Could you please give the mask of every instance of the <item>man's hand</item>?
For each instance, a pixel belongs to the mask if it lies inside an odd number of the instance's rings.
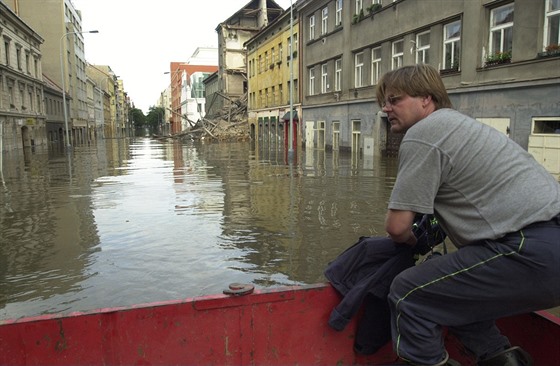
[[[411,229],[415,217],[415,213],[411,211],[397,210],[389,209],[386,216],[385,225],[385,229],[393,241],[406,244],[412,246],[416,245],[416,238]]]

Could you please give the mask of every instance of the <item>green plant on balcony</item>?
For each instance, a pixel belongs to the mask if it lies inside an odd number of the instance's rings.
[[[513,52],[509,51],[499,52],[499,51],[494,53],[487,56],[485,62],[485,66],[491,66],[500,64],[509,63],[511,62],[512,53]]]
[[[355,13],[353,17],[352,24],[355,24],[361,21],[365,18],[364,10],[362,8],[359,13],[356,14]]]
[[[373,4],[366,8],[366,11],[371,15],[375,12],[380,10],[382,7],[382,5],[378,3],[374,4]]]

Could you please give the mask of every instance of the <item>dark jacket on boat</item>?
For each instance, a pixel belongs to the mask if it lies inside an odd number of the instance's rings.
[[[415,252],[410,246],[403,244],[397,244],[387,237],[361,237],[358,242],[346,250],[329,265],[324,273],[326,277],[335,289],[344,296],[340,303],[332,311],[329,321],[329,325],[336,330],[343,330],[360,308],[365,297],[369,294],[378,299],[386,300],[392,280],[399,273],[415,264]]]
[[[415,264],[418,254],[426,254],[436,245],[443,241],[445,237],[436,220],[430,215],[423,215],[413,224],[413,231],[417,239],[417,244],[413,247],[403,244],[397,244],[387,237],[360,237],[358,242],[347,249],[328,265],[324,273],[335,289],[344,296],[340,303],[334,308],[330,316],[329,325],[336,330],[343,330],[364,303],[364,313],[358,325],[355,346],[357,352],[369,354],[373,353],[390,339],[390,316],[387,298],[392,281],[399,273]]]

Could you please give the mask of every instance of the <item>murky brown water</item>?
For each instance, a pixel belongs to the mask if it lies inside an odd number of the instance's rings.
[[[396,175],[396,160],[384,158],[367,160],[354,158],[351,154],[311,150],[299,152],[288,162],[284,152],[276,147],[256,148],[250,143],[206,144],[137,139],[129,142],[124,140],[104,140],[91,147],[75,147],[72,155],[57,149],[4,153],[0,194],[0,319],[51,313],[77,311],[188,297],[221,292],[230,282],[249,282],[259,287],[324,282],[323,271],[328,262],[363,235],[385,235],[382,228],[388,198]]]

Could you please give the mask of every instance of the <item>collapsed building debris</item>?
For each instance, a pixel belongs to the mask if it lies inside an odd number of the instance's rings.
[[[181,117],[190,124],[187,129],[167,137],[176,139],[197,140],[224,141],[249,141],[250,137],[247,114],[247,94],[240,98],[234,100],[223,94],[216,92],[213,96],[212,102],[219,97],[229,100],[221,110],[211,116],[207,116],[196,122],[189,119],[184,115]]]

